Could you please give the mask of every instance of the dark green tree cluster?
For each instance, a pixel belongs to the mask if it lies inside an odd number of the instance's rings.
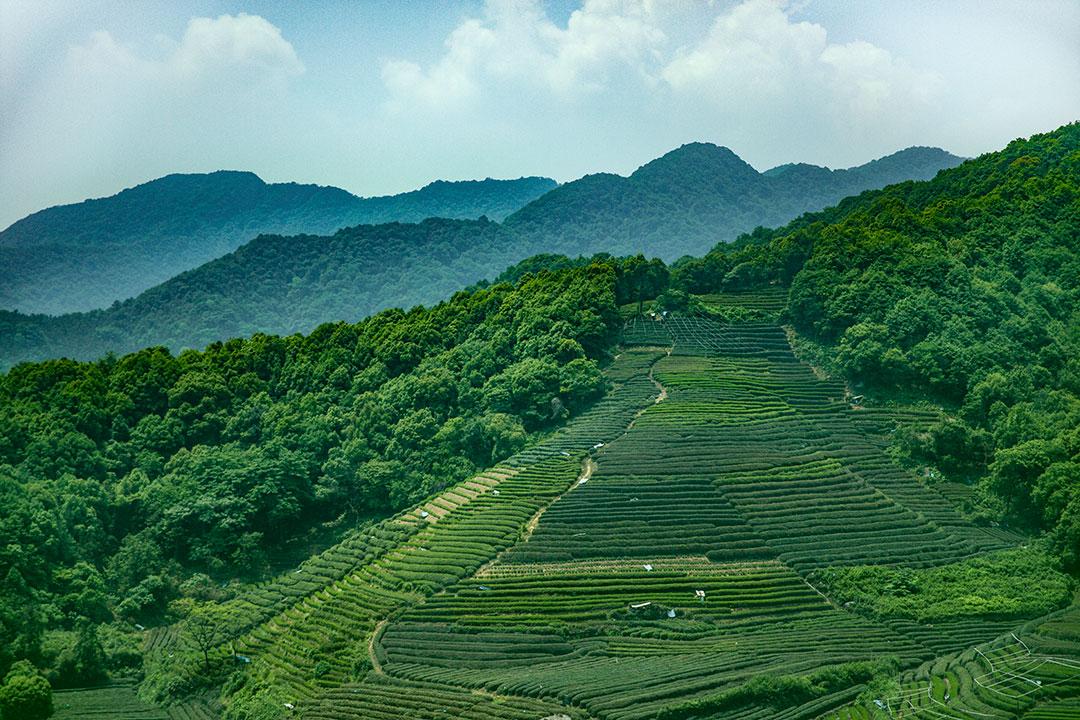
[[[704,258],[683,263],[673,271],[675,285],[696,292],[738,289],[774,282],[790,285],[788,315],[799,333],[835,349],[835,362],[852,381],[882,390],[930,396],[956,411],[928,435],[910,436],[908,451],[959,479],[980,479],[984,501],[992,513],[1019,525],[1050,531],[1057,550],[1075,568],[1080,559],[1080,123],[1046,134],[1013,142],[1002,151],[979,157],[924,183],[906,183],[862,195],[774,231],[758,230],[731,246],[719,246]]]
[[[53,706],[52,689],[48,681],[27,661],[23,660],[13,664],[0,684],[0,720],[44,720],[53,714]]]
[[[598,262],[556,273],[542,271],[471,293],[460,293],[431,309],[389,310],[358,323],[323,325],[306,337],[253,336],[174,356],[161,347],[87,363],[62,360],[20,365],[0,377],[0,574],[0,675],[19,659],[30,659],[64,683],[90,683],[127,655],[114,647],[109,622],[152,623],[161,620],[177,596],[210,600],[221,579],[256,578],[275,567],[275,555],[320,523],[337,520],[340,527],[396,511],[507,456],[599,397],[607,388],[600,366],[620,327],[616,301],[623,278],[637,286],[640,262]]]
[[[542,253],[527,258],[507,268],[492,281],[482,281],[469,289],[477,289],[500,283],[516,283],[525,275],[542,271],[556,271],[586,266],[593,263],[613,264],[616,275],[615,283],[616,303],[621,306],[655,298],[667,289],[670,281],[669,271],[665,263],[657,258],[647,259],[641,254],[618,259],[607,253],[599,253],[591,257],[579,256],[575,258],[560,254]]]

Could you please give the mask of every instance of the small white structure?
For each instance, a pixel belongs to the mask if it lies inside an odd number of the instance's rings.
[[[500,495],[500,491],[498,489],[494,489],[493,488],[492,493],[494,496],[498,496]]]
[[[674,609],[669,609],[667,613],[667,617],[670,618],[675,618],[676,616],[676,610]]]
[[[646,571],[651,572],[653,569],[653,565],[647,563],[643,565],[643,567]]]
[[[295,705],[293,703],[285,702],[284,705],[285,708],[290,710],[294,710],[295,709]]]
[[[420,513],[420,517],[425,519],[429,517],[429,512],[425,510],[421,510]]]
[[[699,589],[695,591],[695,597],[701,601],[704,602],[706,595],[704,590]]]
[[[644,601],[646,602],[636,603],[630,604],[630,608],[636,610],[642,609],[647,607],[651,605],[651,601]]]

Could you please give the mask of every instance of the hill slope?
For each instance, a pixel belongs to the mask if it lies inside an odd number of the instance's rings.
[[[156,347],[114,360],[84,363],[63,360],[24,365],[0,376],[0,536],[5,542],[0,558],[0,676],[6,676],[13,662],[26,659],[49,672],[56,688],[98,682],[106,671],[123,676],[141,665],[135,623],[158,624],[186,603],[231,596],[219,583],[264,578],[313,543],[317,546],[353,527],[371,524],[505,458],[581,413],[607,390],[599,368],[619,328],[620,264],[607,262],[457,296],[430,309],[390,310],[355,324],[326,325],[305,338],[257,336],[174,357]],[[391,532],[384,542],[405,537]]]
[[[509,216],[504,224],[527,241],[543,242],[546,250],[574,255],[601,252],[628,254],[640,252],[670,261],[684,255],[700,255],[718,242],[726,242],[759,226],[771,227],[785,223],[805,212],[822,209],[849,195],[903,181],[929,179],[940,170],[956,166],[963,160],[937,148],[913,147],[858,167],[843,171],[802,164],[783,166],[760,174],[727,148],[703,143],[693,143],[679,148],[639,168],[628,177],[606,174],[592,175],[561,186]]]
[[[1026,623],[1070,603],[1069,581],[1041,553],[1008,551],[1021,537],[971,526],[948,501],[887,458],[882,424],[923,421],[918,417],[869,415],[843,402],[843,385],[819,380],[793,357],[780,327],[757,324],[729,326],[695,318],[674,316],[624,338],[629,345],[606,372],[616,387],[603,401],[550,438],[224,606],[230,629],[216,655],[224,662],[234,647],[251,661],[223,699],[240,718],[288,701],[312,718],[438,717],[448,709],[470,718],[524,718],[556,715],[604,720],[767,717],[814,718],[855,698],[868,684],[978,645],[992,656],[1010,657],[1000,669],[964,657],[977,673],[1002,682],[1019,671],[1033,684],[1064,680],[1060,695],[1080,694],[1080,644],[1076,643],[1077,612],[1065,616],[1065,629]],[[912,598],[900,583],[872,587],[883,609],[827,598],[817,586],[876,572],[892,573],[926,591]],[[1000,700],[964,675],[950,681],[967,708],[1002,707],[1001,720],[1056,696],[1019,687]],[[162,646],[155,684],[199,668],[164,660],[178,645]],[[1000,638],[1015,630],[1029,646],[1027,662]],[[1037,664],[1049,651],[1076,664],[1057,671]],[[942,603],[943,597],[976,591],[985,603]],[[971,585],[982,570],[991,574],[986,585]],[[945,674],[929,670],[939,685]]]
[[[665,255],[703,249],[758,225],[785,222],[806,209],[819,208],[849,194],[897,180],[927,176],[960,160],[943,151],[915,147],[852,170],[834,171],[807,165],[789,166],[761,175],[726,148],[700,144],[688,145],[646,165],[629,178],[596,174],[557,188],[529,204],[502,224],[434,221],[413,225],[349,228],[330,237],[260,237],[229,255],[201,266],[108,310],[53,318],[0,312],[0,333],[11,339],[0,350],[0,368],[19,361],[63,356],[87,359],[161,343],[175,350],[252,332],[286,333],[310,330],[321,322],[355,319],[387,307],[430,304],[480,279],[494,277],[507,266],[535,254],[562,251],[574,256],[599,253]]]
[[[391,306],[433,305],[486,274],[492,275],[521,258],[513,237],[497,223],[484,220],[429,219],[416,224],[363,225],[339,231],[331,236],[261,236],[230,253],[108,309],[53,317],[0,312],[0,334],[7,339],[0,353],[0,367],[16,361],[52,357],[97,358],[109,351],[126,352],[153,345],[165,345],[175,350],[204,347],[209,342],[261,332],[284,334],[310,330],[330,318],[354,321]]]
[[[14,223],[0,234],[0,308],[52,314],[106,307],[114,301],[126,299],[173,276],[233,250],[259,234],[330,234],[346,226],[392,222],[416,222],[431,217],[500,219],[556,186],[547,178],[432,183],[421,189],[393,196],[360,198],[338,188],[295,184],[267,184],[252,173],[223,171],[207,174],[170,175],[103,198],[43,210]]]
[[[903,452],[956,480],[978,480],[995,513],[1032,530],[1051,530],[1056,549],[1072,567],[1080,567],[1080,342],[1080,122],[1012,143],[1001,151],[982,156],[923,183],[905,183],[843,201],[838,206],[773,231],[759,233],[735,247],[719,246],[705,258],[688,262],[675,271],[676,282],[695,292],[772,282],[790,287],[788,314],[796,330],[813,344],[819,358],[858,386],[883,397],[926,397],[951,409],[952,417],[924,434],[905,438]]]

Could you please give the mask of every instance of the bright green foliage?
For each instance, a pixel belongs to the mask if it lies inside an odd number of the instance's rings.
[[[617,439],[594,447],[590,475],[549,504],[529,534],[475,574],[395,614],[374,638],[373,650],[385,674],[394,678],[567,703],[603,720],[648,720],[654,718],[811,718],[856,698],[867,683],[947,652],[991,639],[1046,607],[1032,605],[1007,620],[958,615],[941,624],[868,618],[824,597],[803,579],[817,568],[880,566],[885,570],[945,567],[1017,541],[970,525],[945,499],[888,460],[878,426],[892,421],[850,408],[841,382],[820,380],[793,356],[780,327],[759,323],[728,325],[713,320],[670,315],[662,321],[648,319],[653,348],[664,338],[669,348],[649,368],[650,377],[662,386],[664,400],[649,405]],[[657,349],[625,349],[619,357],[618,377],[657,355]],[[314,700],[321,717],[349,718],[348,712],[332,710]],[[450,552],[431,542],[428,552]]]
[[[368,691],[381,698],[381,692],[369,684],[377,658],[371,656],[366,639],[383,617],[421,601],[471,574],[516,541],[535,513],[571,485],[581,470],[583,453],[598,441],[610,441],[623,432],[639,410],[654,400],[657,390],[645,375],[657,353],[646,353],[647,363],[628,362],[625,354],[613,363],[621,379],[612,392],[550,436],[482,473],[450,487],[420,505],[357,534],[274,581],[242,595],[222,606],[231,618],[229,640],[209,655],[215,669],[233,664],[232,650],[253,660],[224,687],[231,717],[261,717],[263,696],[299,703],[311,710],[311,699],[346,682],[364,681],[362,697],[336,695],[332,706],[363,707],[369,717],[402,712],[404,697],[388,708],[368,699]],[[155,634],[145,694],[159,698],[173,698],[205,682],[205,658],[183,655],[183,644],[170,640],[168,631]],[[407,686],[424,698],[423,687]]]
[[[50,673],[57,688],[85,686],[99,684],[107,678],[107,657],[100,641],[97,625],[88,620],[81,620],[74,636],[74,642],[63,648],[54,662],[55,666]]]
[[[13,666],[7,674],[0,688],[0,720],[44,720],[53,714],[53,703],[52,690],[47,680],[38,673],[34,667],[24,660]]]
[[[779,230],[755,232],[731,246],[719,246],[704,259],[689,261],[672,271],[676,285],[699,292],[733,288],[744,282],[790,285],[788,315],[798,333],[834,348],[834,361],[853,383],[884,393],[917,393],[956,409],[957,417],[936,426],[927,434],[905,437],[905,449],[916,461],[937,466],[957,480],[984,478],[982,492],[990,509],[1008,522],[1051,532],[1058,553],[1073,567],[1080,556],[1080,434],[1080,185],[1080,124],[1071,124],[1051,133],[1013,142],[1003,150],[967,162],[924,183],[905,183],[845,200],[835,208],[804,217]]]
[[[840,603],[851,603],[856,611],[880,619],[907,619],[922,622],[945,622],[962,617],[981,617],[991,620],[1030,617],[1047,614],[1069,603],[1074,585],[1069,577],[1056,570],[1049,556],[1035,549],[1017,549],[969,559],[957,563],[922,569],[869,566],[824,569],[814,574],[809,580]]]
[[[67,628],[119,619],[151,625],[165,617],[170,599],[205,591],[180,585],[193,571],[209,572],[215,579],[263,577],[278,555],[323,521],[351,522],[399,510],[521,449],[537,433],[551,430],[601,396],[607,385],[598,368],[618,330],[616,260],[562,272],[529,274],[516,286],[501,284],[424,309],[386,311],[357,324],[324,325],[307,337],[256,336],[174,356],[159,347],[87,364],[63,360],[21,365],[0,377],[0,491],[6,506],[0,521],[0,577],[5,578],[0,606],[0,671],[20,657],[37,658],[43,628]],[[92,637],[80,635],[63,672],[87,681],[96,676]]]
[[[1080,606],[1074,605],[1039,620],[1023,625],[991,642],[982,643],[961,652],[947,653],[899,675],[892,674],[889,682],[874,682],[858,703],[821,716],[823,720],[840,720],[927,717],[959,719],[980,718],[991,720],[1064,720],[1077,717],[1080,695]]]

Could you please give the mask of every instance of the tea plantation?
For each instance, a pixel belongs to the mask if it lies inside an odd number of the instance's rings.
[[[628,319],[621,353],[606,372],[613,387],[602,401],[539,444],[399,515],[365,529],[285,575],[230,602],[227,638],[214,651],[218,660],[242,665],[224,692],[225,707],[276,718],[593,718],[597,720],[937,718],[1072,718],[1080,711],[1080,614],[1069,578],[1044,565],[1041,550],[1009,531],[974,525],[950,498],[896,463],[886,451],[889,433],[899,426],[927,424],[937,417],[930,409],[858,407],[842,383],[823,379],[793,355],[783,329],[769,322],[728,323],[690,314]],[[769,295],[727,304],[769,310],[775,301]],[[164,663],[176,639],[158,638],[152,654]],[[1010,587],[1004,565],[1035,581]],[[949,583],[946,601],[934,592]]]

